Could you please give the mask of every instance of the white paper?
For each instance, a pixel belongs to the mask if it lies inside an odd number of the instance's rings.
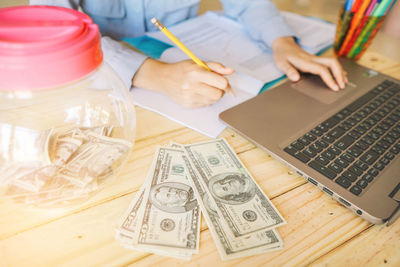
[[[208,107],[192,109],[185,108],[175,103],[165,95],[138,88],[131,89],[134,103],[140,106],[156,112],[210,137],[215,138],[225,129],[226,125],[218,119],[219,113],[249,99],[258,94],[264,83],[272,81],[283,76],[282,72],[276,67],[273,61],[272,52],[267,50],[249,37],[245,31],[242,25],[217,13],[209,12],[168,29],[195,54],[203,60],[219,62],[235,69],[235,73],[228,78],[236,96],[226,94],[216,103]],[[281,12],[288,24],[294,29],[302,47],[310,53],[316,53],[332,44],[335,32],[335,26],[319,20],[305,17],[293,13]],[[174,47],[166,50],[161,56],[160,60],[167,62],[175,62],[190,58],[178,48]],[[167,43],[174,45],[162,32],[154,32],[147,35]]]

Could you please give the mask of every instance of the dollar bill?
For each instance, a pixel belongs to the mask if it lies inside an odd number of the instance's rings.
[[[186,154],[190,163],[197,174],[200,182],[208,196],[218,215],[231,232],[236,237],[242,237],[252,233],[268,230],[286,224],[283,218],[265,194],[258,185],[232,149],[224,139],[219,139],[206,142],[188,145],[184,146]]]
[[[185,260],[190,260],[192,256],[192,252],[188,251],[177,251],[173,248],[166,247],[155,245],[140,245],[136,243],[135,237],[135,233],[137,228],[138,216],[137,217],[139,210],[145,206],[142,204],[145,191],[144,192],[145,187],[142,186],[130,204],[128,209],[124,216],[119,228],[118,228],[116,233],[116,237],[125,248],[137,250],[139,251],[153,253],[159,255],[172,257]]]
[[[197,174],[191,166],[187,157],[183,155],[189,177],[192,182],[192,186],[196,194],[197,199],[201,207],[202,213],[206,220],[209,229],[222,259],[223,260],[228,260],[236,258],[243,257],[274,250],[282,248],[282,241],[276,230],[266,230],[248,234],[236,238],[228,229],[224,222],[218,214],[214,204],[210,200],[209,196],[200,182]]]
[[[86,135],[87,142],[79,146],[79,147],[69,159],[65,166],[60,171],[57,176],[65,179],[78,186],[83,187],[95,178],[111,168],[111,166],[121,159],[124,154],[128,153],[132,146],[131,143],[121,139],[113,138],[108,137],[89,132]],[[70,143],[70,147],[73,147],[74,143]]]
[[[136,229],[134,229],[134,239],[137,245],[142,246],[162,247],[166,249],[180,253],[198,253],[201,214],[199,206],[185,172],[185,165],[182,158],[183,150],[167,147],[159,147],[156,152],[153,161],[151,169],[145,183],[145,188],[143,198],[142,209],[139,209]]]

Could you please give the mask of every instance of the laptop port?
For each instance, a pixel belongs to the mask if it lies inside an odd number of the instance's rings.
[[[315,181],[315,180],[310,177],[308,177],[308,181],[310,182],[316,186],[319,184]]]
[[[352,205],[350,203],[339,197],[339,201],[346,206],[350,207]]]
[[[330,195],[332,196],[333,194],[334,193],[325,187],[323,187],[323,191],[324,191]]]

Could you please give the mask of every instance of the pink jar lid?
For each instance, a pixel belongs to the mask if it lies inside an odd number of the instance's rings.
[[[72,9],[50,6],[22,6],[0,9],[0,90],[4,91],[19,90],[35,90],[48,88],[71,82],[85,76],[96,69],[101,63],[103,58],[99,30],[97,25],[93,23],[92,19],[87,15]]]

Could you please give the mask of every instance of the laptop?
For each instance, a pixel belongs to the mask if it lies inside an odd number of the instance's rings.
[[[261,94],[220,114],[220,119],[235,130],[263,149],[268,153],[294,170],[308,181],[366,220],[374,224],[391,223],[395,221],[400,213],[400,81],[359,65],[350,60],[340,59],[344,69],[347,70],[349,82],[345,89],[338,92],[330,91],[317,75],[303,75],[301,80],[295,83],[288,81],[279,86]]]

